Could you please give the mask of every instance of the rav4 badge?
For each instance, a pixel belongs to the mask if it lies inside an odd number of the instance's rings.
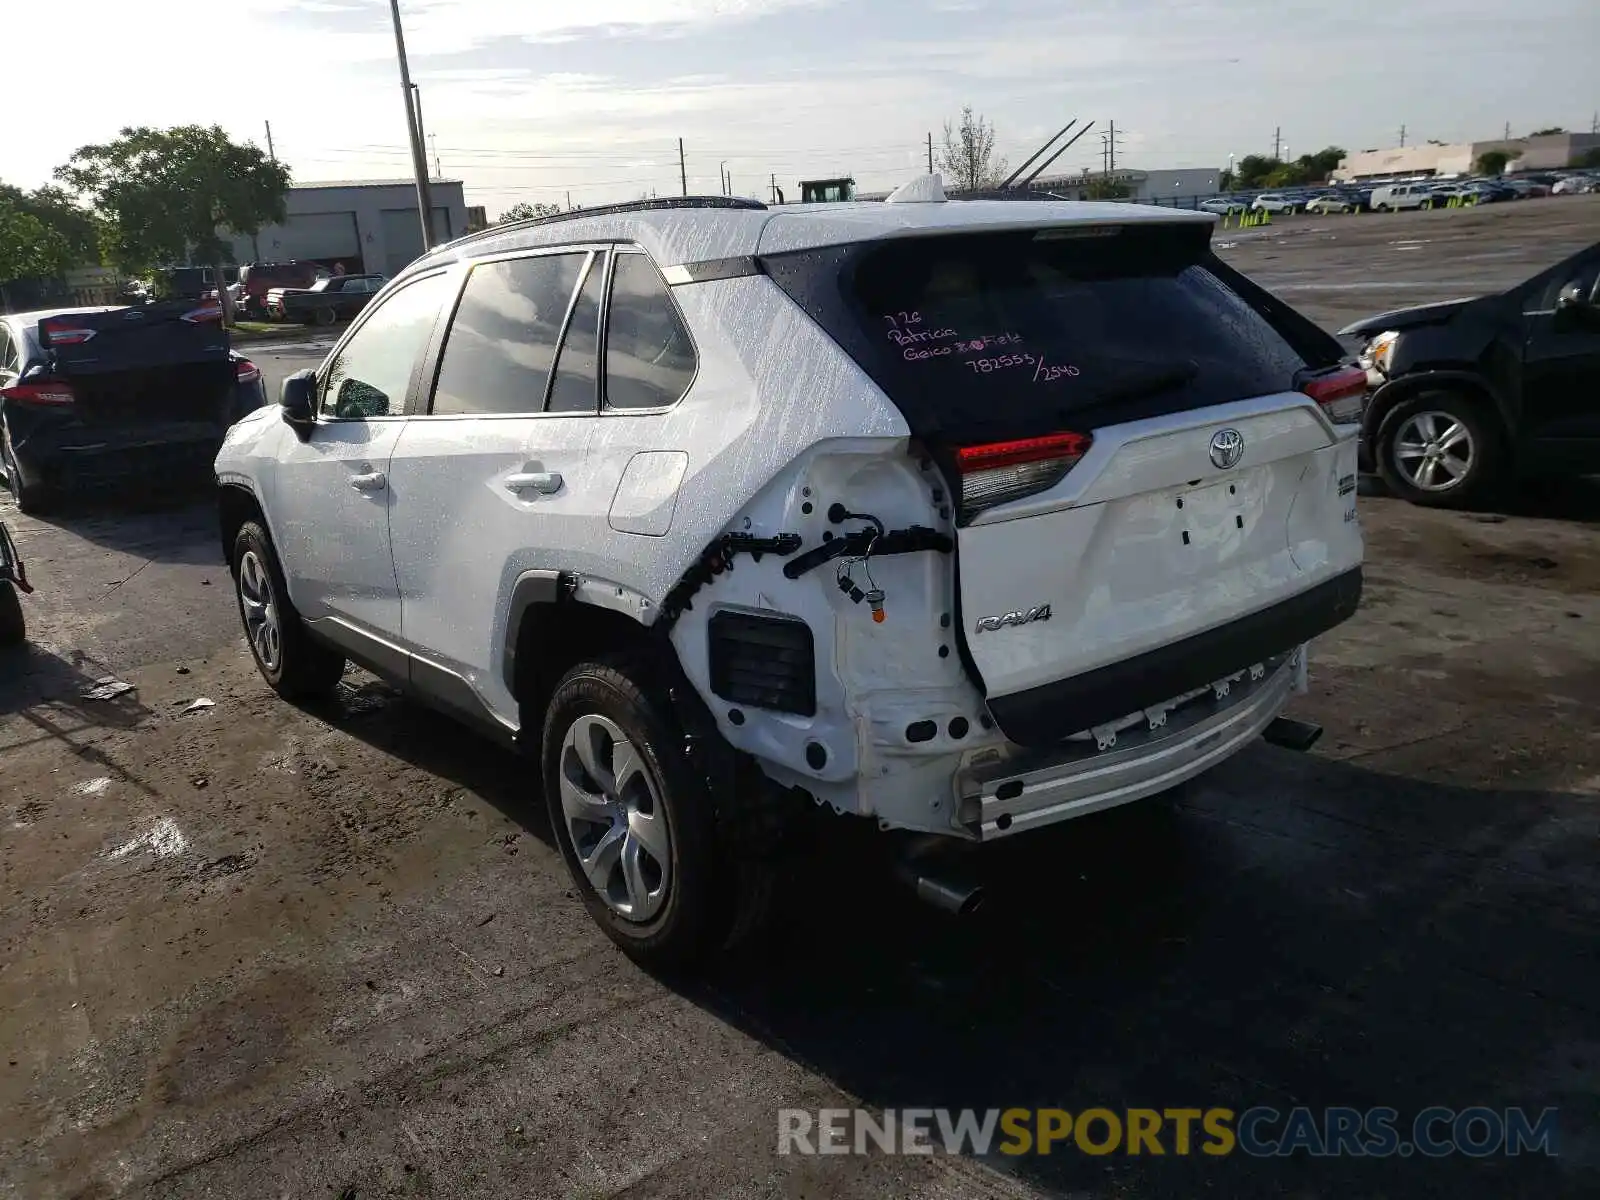
[[[1051,607],[1049,603],[1033,607],[1026,611],[1015,611],[1000,615],[988,616],[979,619],[976,624],[976,633],[996,631],[1004,628],[1023,625],[1036,621],[1048,620],[1051,616]]]

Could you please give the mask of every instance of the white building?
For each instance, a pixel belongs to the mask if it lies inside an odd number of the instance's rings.
[[[1509,155],[1508,170],[1516,171],[1560,169],[1574,164],[1586,153],[1600,146],[1600,135],[1564,133],[1544,136],[1449,144],[1425,143],[1421,145],[1359,152],[1345,157],[1332,177],[1338,182],[1348,182],[1473,174],[1480,156],[1497,150]]]
[[[235,260],[241,263],[257,261],[314,260],[332,268],[337,262],[350,272],[374,272],[392,276],[422,253],[422,234],[414,180],[377,180],[297,184],[286,195],[287,218],[283,224],[266,227],[255,235],[233,235],[231,239]],[[432,225],[436,244],[465,234],[469,225],[461,180],[437,179],[431,182]]]

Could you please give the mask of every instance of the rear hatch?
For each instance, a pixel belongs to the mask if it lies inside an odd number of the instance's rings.
[[[1339,343],[1213,258],[1208,225],[1189,221],[909,237],[772,257],[766,269],[844,345],[901,410],[922,447],[943,467],[956,497],[958,605],[966,658],[1003,730],[1016,742],[1045,743],[1154,704],[1266,659],[1348,615],[1361,546],[1353,515],[1355,438],[1364,376],[1341,366]],[[1284,616],[1250,625],[1240,619],[1276,610]]]
[[[72,312],[43,317],[39,323],[39,342],[52,358],[51,377],[70,384],[76,416],[87,424],[147,424],[153,422],[226,423],[236,378],[227,335],[216,302],[201,304],[180,301],[134,307]]]

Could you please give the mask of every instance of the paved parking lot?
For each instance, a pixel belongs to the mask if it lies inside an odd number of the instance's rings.
[[[1259,745],[1169,800],[1133,806],[1008,845],[990,864],[991,902],[965,923],[920,908],[882,877],[870,839],[848,836],[795,871],[770,939],[705,982],[669,986],[636,970],[604,940],[569,893],[527,766],[356,674],[327,709],[300,712],[270,697],[243,650],[207,504],[182,501],[134,512],[109,504],[35,521],[0,503],[36,578],[32,646],[0,663],[0,1196],[812,1197],[1581,1196],[1600,1186],[1600,509],[1600,483],[1531,488],[1499,512],[1453,515],[1364,500],[1369,585],[1361,614],[1315,647],[1312,691],[1294,710],[1328,729],[1309,756]],[[1560,1108],[1558,1158],[1351,1159],[1143,1156],[778,1158],[777,1109],[852,1106],[1228,1107]],[[1305,220],[1223,237],[1235,262],[1329,325],[1385,307],[1504,286],[1600,235],[1600,196],[1454,212]],[[253,349],[269,376],[286,374],[319,352]],[[84,698],[105,677],[134,685],[110,701]]]

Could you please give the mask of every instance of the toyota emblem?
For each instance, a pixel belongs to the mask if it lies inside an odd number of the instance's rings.
[[[1214,433],[1210,441],[1209,455],[1212,462],[1218,469],[1228,469],[1237,465],[1243,454],[1245,442],[1242,435],[1237,429],[1227,428]]]

